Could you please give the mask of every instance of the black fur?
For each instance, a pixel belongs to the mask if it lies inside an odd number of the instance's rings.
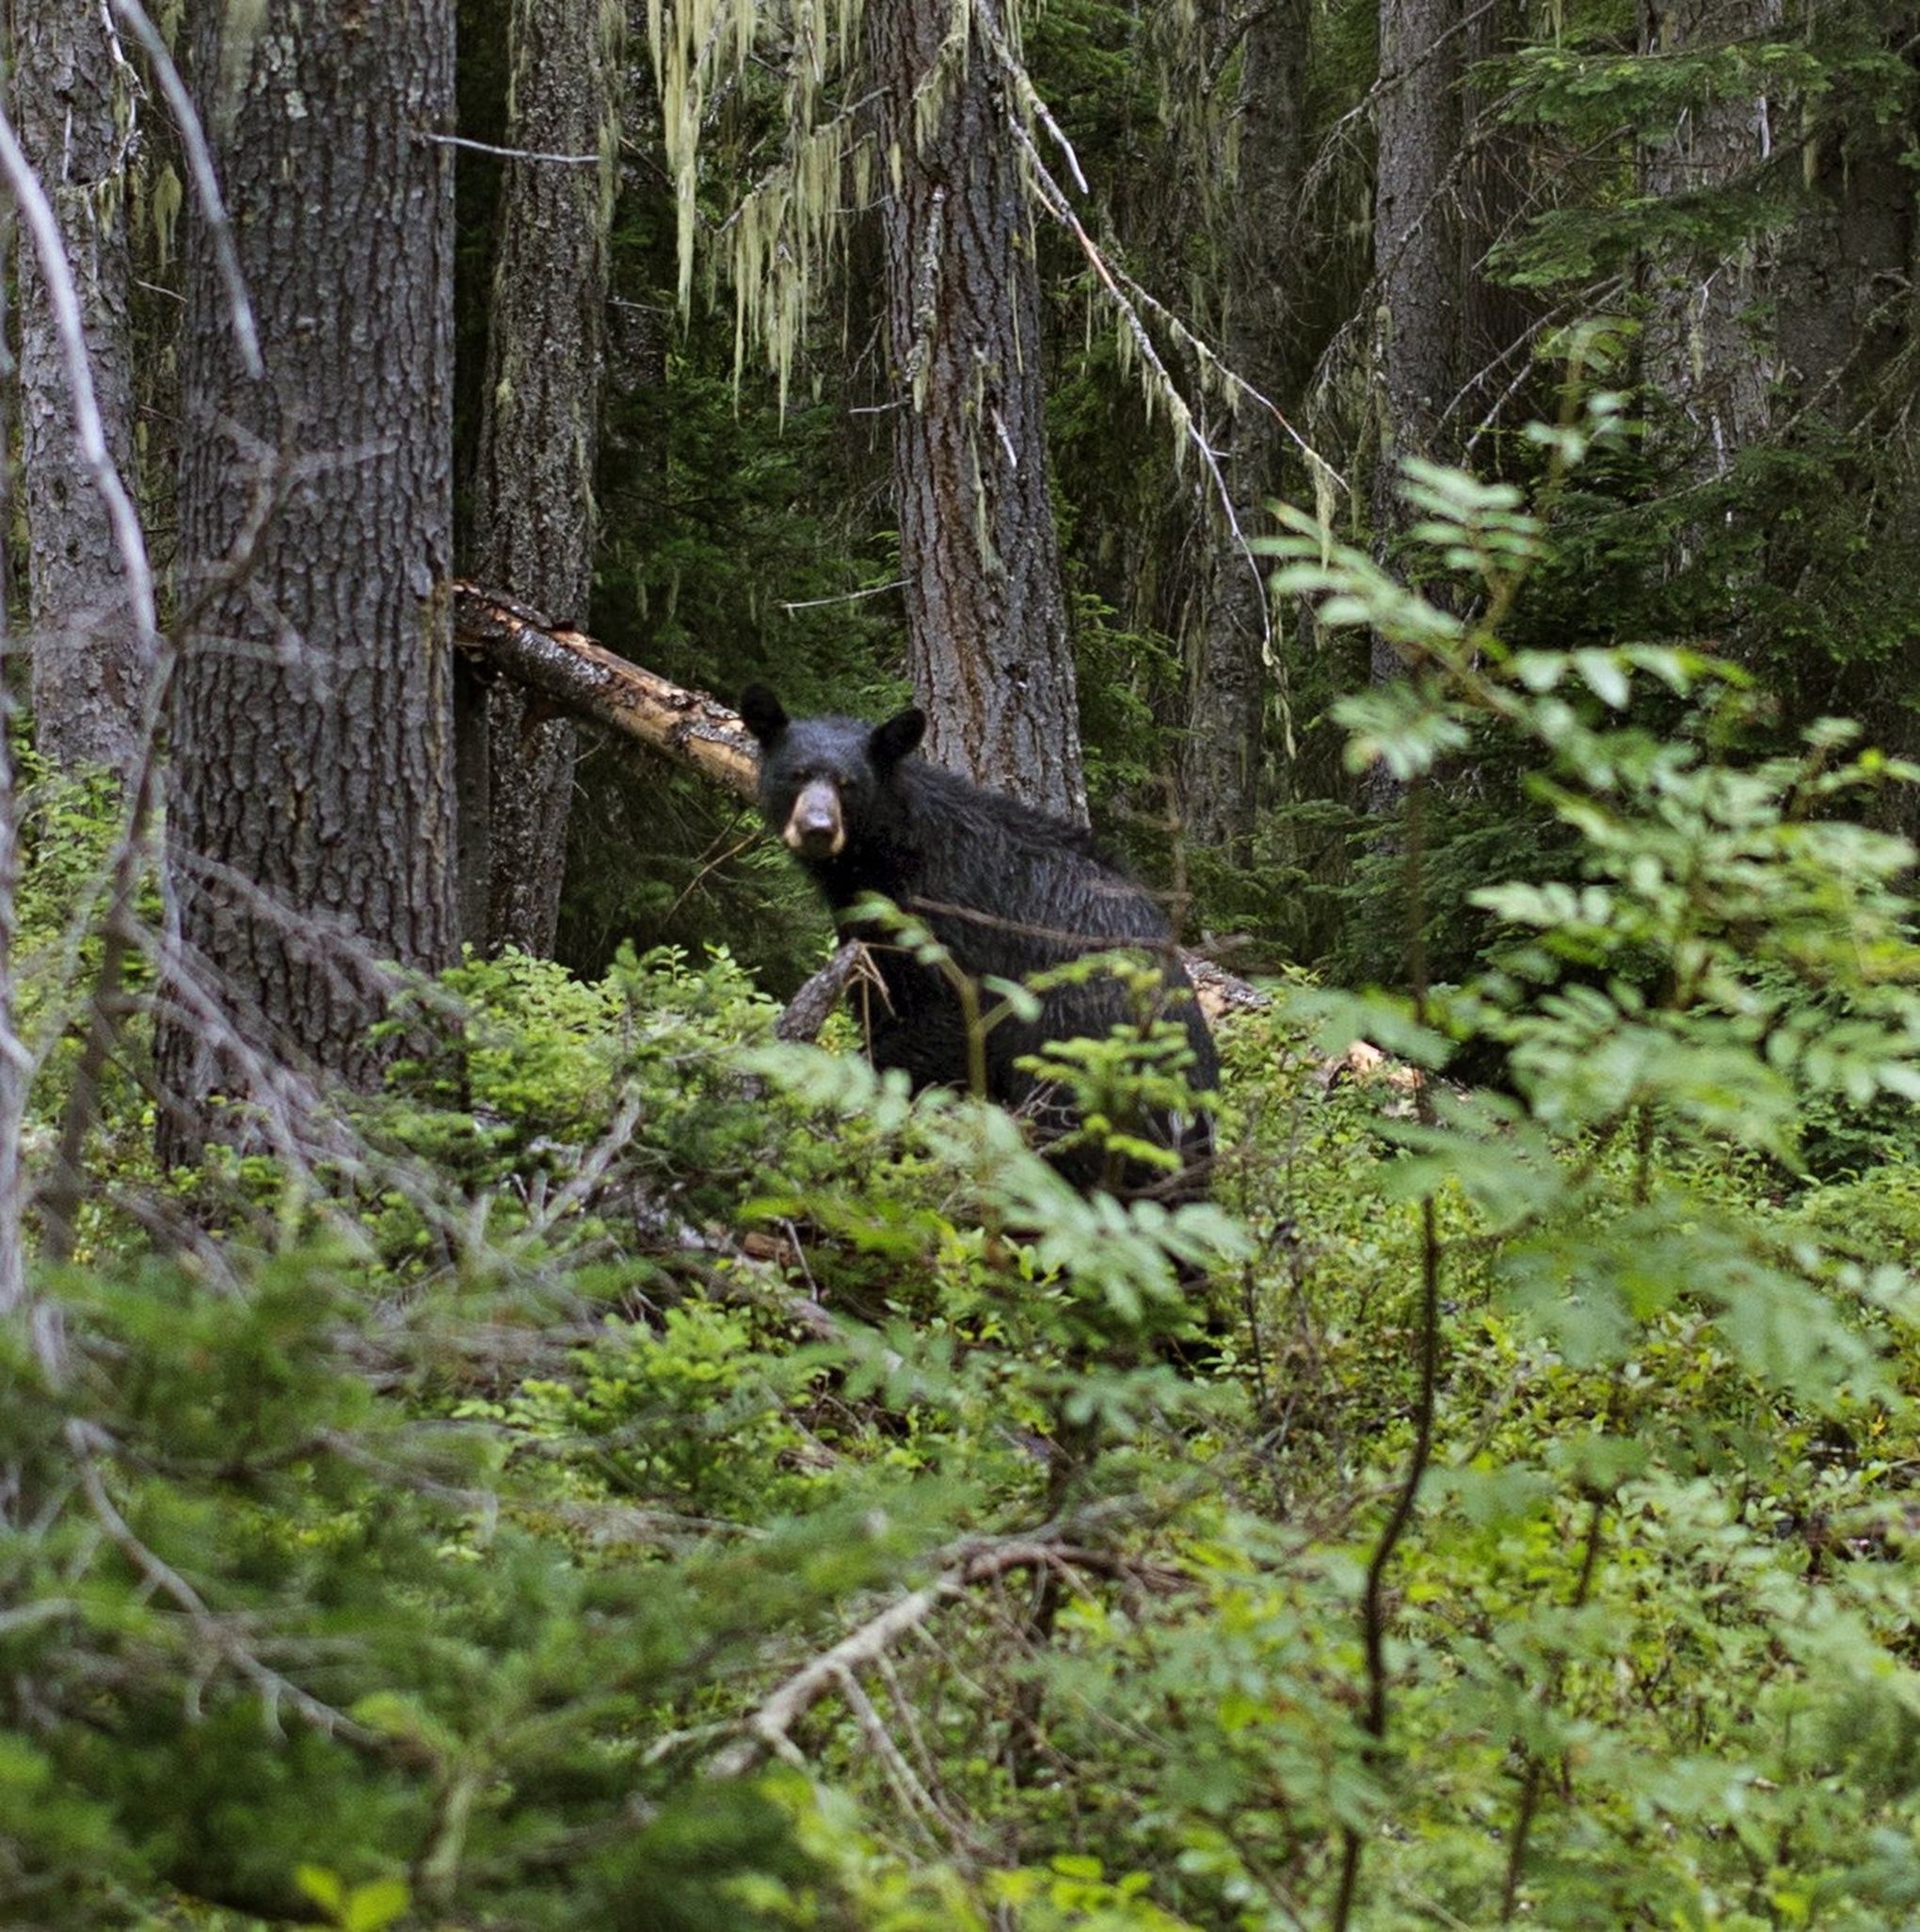
[[[1163,1011],[1185,1025],[1193,1062],[1186,1076],[1198,1095],[1218,1084],[1214,1045],[1160,911],[1145,891],[1102,859],[1086,831],[912,757],[925,726],[921,712],[908,710],[876,726],[837,716],[790,721],[773,694],[757,685],[743,695],[741,715],[762,748],[760,796],[770,828],[787,842],[825,897],[846,936],[873,936],[887,998],[872,1001],[869,1048],[877,1066],[904,1068],[916,1086],[968,1083],[969,1056],[965,1010],[948,978],[917,963],[883,934],[860,934],[846,915],[866,895],[882,894],[928,927],[967,976],[1020,981],[1090,952],[1138,947],[1164,971]],[[1034,1114],[1051,1135],[1073,1124],[1016,1061],[1050,1041],[1105,1034],[1136,1017],[1125,988],[1106,975],[1048,991],[1037,1021],[1003,1018],[985,1037],[987,1092],[1000,1104]],[[1149,1135],[1183,1157],[1180,1175],[1121,1175],[1126,1190],[1188,1199],[1203,1189],[1211,1122],[1198,1098],[1191,1110],[1150,1122]],[[1080,1150],[1058,1163],[1080,1186],[1103,1179],[1099,1157]],[[981,1005],[990,1011],[999,1001],[986,990]]]

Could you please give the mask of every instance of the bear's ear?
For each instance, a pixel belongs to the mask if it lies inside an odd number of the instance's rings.
[[[885,770],[890,769],[914,751],[921,742],[926,724],[925,712],[917,708],[907,708],[873,728],[870,741],[870,753],[876,767]]]
[[[765,686],[754,683],[742,694],[739,709],[742,719],[750,733],[762,747],[768,747],[783,732],[789,722],[788,715],[774,694]]]

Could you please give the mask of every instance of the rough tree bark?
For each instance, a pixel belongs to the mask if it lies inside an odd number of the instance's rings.
[[[1449,439],[1456,448],[1485,421],[1513,410],[1523,422],[1534,406],[1533,395],[1518,379],[1527,373],[1528,332],[1537,311],[1520,291],[1496,283],[1487,273],[1489,251],[1516,232],[1527,216],[1527,186],[1536,172],[1526,132],[1503,123],[1498,115],[1506,82],[1482,72],[1483,64],[1512,56],[1528,40],[1517,0],[1473,0],[1460,31],[1461,192],[1458,215],[1460,317],[1458,358],[1454,373],[1460,410]]]
[[[592,586],[601,337],[618,138],[617,92],[625,14],[617,0],[514,0],[510,29],[511,78],[505,145],[548,155],[598,155],[594,167],[514,158],[504,166],[480,445],[474,483],[472,571],[562,620],[584,620]],[[485,808],[462,822],[462,895],[465,935],[493,952],[511,946],[544,957],[553,950],[576,750],[572,723],[531,711],[520,688],[504,682],[485,693],[488,767]]]
[[[1796,594],[1822,566],[1869,600],[1879,642],[1838,667],[1822,652],[1800,648],[1786,667],[1788,714],[1799,720],[1832,711],[1861,717],[1874,742],[1908,759],[1920,752],[1920,428],[1913,423],[1913,361],[1920,327],[1912,294],[1920,272],[1920,194],[1910,158],[1920,144],[1920,100],[1910,82],[1902,111],[1890,113],[1845,98],[1843,77],[1832,119],[1792,156],[1800,192],[1798,217],[1774,241],[1764,294],[1773,319],[1776,431],[1821,465],[1837,466],[1858,533],[1856,555],[1819,558],[1819,519],[1783,519],[1768,528],[1768,572],[1773,583]],[[1920,12],[1912,4],[1888,8],[1880,24],[1882,47],[1912,68],[1920,42]],[[1910,838],[1920,838],[1920,799],[1913,787],[1888,787],[1877,806],[1882,820]]]
[[[1075,674],[1047,477],[1037,272],[1005,90],[989,37],[1006,28],[996,0],[956,9],[952,0],[877,0],[866,9],[880,137],[888,334],[894,395],[893,453],[913,685],[929,714],[928,753],[937,762],[1078,821],[1086,818]]]
[[[23,492],[27,524],[32,694],[38,748],[60,766],[100,765],[127,776],[138,754],[149,669],[130,614],[106,509],[80,460],[65,360],[34,250],[24,241],[19,250]],[[134,482],[134,384],[125,173],[134,110],[123,60],[98,0],[35,0],[13,8],[13,100],[21,141],[55,209],[77,289],[98,404],[111,457],[131,489]]]
[[[1749,239],[1732,251],[1719,239],[1697,255],[1682,252],[1649,258],[1641,264],[1646,309],[1641,343],[1642,373],[1655,407],[1649,428],[1670,469],[1688,483],[1704,483],[1726,474],[1740,452],[1765,437],[1770,426],[1770,396],[1780,368],[1765,286],[1768,267],[1763,244]],[[1749,177],[1772,150],[1774,104],[1758,88],[1704,97],[1685,107],[1668,138],[1644,145],[1641,160],[1641,190],[1658,200],[1713,195]],[[1782,0],[1647,0],[1641,14],[1641,51],[1649,56],[1683,54],[1753,39],[1782,24]],[[1683,524],[1676,540],[1672,567],[1683,570],[1692,559],[1696,538]]]
[[[1461,140],[1457,99],[1459,0],[1381,0],[1377,164],[1374,203],[1375,317],[1375,389],[1382,420],[1372,505],[1377,540],[1385,551],[1407,523],[1399,491],[1400,466],[1409,456],[1440,456],[1439,423],[1456,385],[1460,327],[1459,256],[1446,190]],[[1364,793],[1369,809],[1384,814],[1398,805],[1400,788],[1382,764],[1368,773]],[[1374,682],[1391,681],[1403,668],[1392,645],[1375,636],[1370,669]]]
[[[1304,160],[1304,80],[1310,8],[1305,0],[1280,0],[1247,23],[1237,104],[1239,165],[1226,220],[1224,350],[1229,366],[1271,399],[1288,391],[1288,312],[1297,297],[1293,235]],[[1232,848],[1250,832],[1258,798],[1261,742],[1269,682],[1266,566],[1255,567],[1216,511],[1200,592],[1203,608],[1191,656],[1180,780],[1185,831],[1202,848]],[[1263,504],[1279,490],[1280,438],[1277,426],[1257,403],[1240,397],[1224,473],[1242,532],[1251,535],[1271,527]]]
[[[178,596],[194,616],[173,705],[174,790],[168,816],[168,873],[179,909],[183,975],[195,974],[249,1044],[356,1083],[373,1078],[381,1058],[366,1032],[382,1009],[379,960],[438,968],[456,943],[448,580],[451,542],[451,152],[422,138],[452,119],[453,0],[355,9],[269,0],[253,8],[200,8],[192,65],[258,317],[266,379],[249,384],[240,371],[204,226],[189,233]],[[162,1031],[159,1069],[178,1110],[162,1119],[163,1156],[191,1156],[208,1126],[211,1097],[234,1078],[220,1038],[175,1021]],[[245,571],[230,567],[264,486],[278,493]]]

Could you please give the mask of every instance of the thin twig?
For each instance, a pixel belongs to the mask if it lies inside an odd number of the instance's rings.
[[[101,1474],[92,1432],[76,1419],[66,1426],[66,1437],[76,1462],[82,1487],[94,1514],[111,1541],[153,1590],[168,1599],[189,1618],[198,1637],[262,1692],[269,1723],[277,1725],[276,1711],[283,1701],[314,1729],[364,1749],[384,1753],[386,1742],[381,1735],[309,1693],[256,1656],[209,1606],[191,1583],[139,1538],[111,1499]]]
[[[1240,525],[1231,491],[1221,470],[1216,453],[1202,433],[1197,420],[1181,396],[1139,314],[1049,172],[1027,131],[1016,116],[1009,116],[1008,123],[1032,171],[1043,206],[1077,241],[1094,272],[1115,304],[1140,355],[1164,386],[1166,396],[1179,413],[1181,426],[1209,476],[1235,544],[1255,579],[1263,626],[1263,650],[1272,653],[1272,604],[1266,594],[1266,575]]]
[[[838,1689],[853,1714],[874,1756],[879,1760],[902,1805],[932,1844],[940,1843],[927,1823],[928,1818],[944,1819],[939,1806],[906,1758],[851,1668],[836,1672]]]
[[[505,147],[459,136],[414,129],[414,137],[425,143],[482,153],[504,159],[565,166],[582,166],[598,165],[602,157],[597,153],[569,154]]]
[[[577,1207],[584,1206],[618,1155],[629,1145],[643,1110],[643,1101],[637,1094],[630,1094],[622,1102],[616,1117],[600,1140],[584,1156],[577,1172],[529,1223],[524,1239],[529,1247],[545,1238],[565,1216]]]
[[[1321,142],[1320,151],[1303,180],[1298,201],[1304,206],[1312,199],[1325,171],[1331,167],[1330,152],[1345,131],[1366,118],[1381,97],[1403,84],[1406,78],[1439,57],[1451,40],[1463,34],[1497,6],[1498,0],[1483,0],[1392,72],[1380,73],[1368,90],[1334,123]]]
[[[888,594],[904,587],[908,580],[903,577],[883,584],[835,596],[806,600],[778,600],[776,607],[789,613],[836,605]]]
[[[1058,147],[1080,194],[1087,197],[1091,192],[1074,148],[1032,82],[1024,64],[1016,56],[989,0],[976,0],[975,17],[1017,100],[1042,125]]]
[[[33,1062],[18,1034],[14,950],[17,934],[17,894],[20,875],[17,807],[11,740],[12,701],[5,680],[0,680],[0,1317],[10,1317],[24,1304],[27,1292],[24,1221],[26,1200],[24,1135]],[[12,462],[0,454],[0,546],[11,522]],[[4,582],[0,582],[0,667],[10,641]],[[10,222],[0,215],[0,261],[10,260]],[[0,275],[0,343],[7,336],[6,279]],[[0,450],[7,448],[5,417],[0,415]]]
[[[56,216],[26,158],[4,104],[0,102],[0,178],[10,191],[33,242],[62,350],[81,457],[107,510],[141,647],[151,655],[158,644],[153,579],[136,510],[111,455],[95,389],[77,294]]]
[[[1368,1561],[1362,1601],[1362,1629],[1368,1695],[1361,1723],[1368,1740],[1368,1756],[1378,1766],[1388,1728],[1385,1577],[1411,1518],[1432,1460],[1438,1379],[1440,1241],[1435,1197],[1431,1191],[1421,1197],[1421,1289],[1415,1438],[1387,1518]],[[1414,1014],[1416,1025],[1428,1024],[1428,970],[1424,941],[1422,804],[1425,790],[1417,779],[1409,796],[1405,860]],[[1346,1932],[1354,1902],[1365,1839],[1354,1825],[1342,1827],[1341,1869],[1333,1919],[1334,1932]],[[1416,1092],[1416,1104],[1425,1125],[1432,1126],[1432,1099],[1424,1084]]]
[[[1500,1924],[1509,1924],[1515,1915],[1530,1835],[1545,1780],[1546,1761],[1544,1752],[1528,1751],[1527,1768],[1511,1842],[1503,1886]],[[1607,1493],[1596,1490],[1591,1498],[1589,1517],[1583,1539],[1581,1566],[1568,1607],[1574,1613],[1583,1609],[1589,1600],[1602,1545]],[[1540,1701],[1550,1710],[1559,1700],[1567,1668],[1564,1653],[1556,1659],[1552,1678]]]
[[[76,289],[56,219],[0,103],[0,170],[31,235],[62,352],[80,455],[107,511],[142,658],[148,668],[143,757],[114,854],[104,958],[81,1064],[70,1095],[61,1139],[61,1162],[48,1198],[48,1251],[56,1259],[72,1252],[72,1213],[78,1199],[78,1151],[91,1117],[93,1093],[104,1061],[127,941],[127,920],[145,861],[155,779],[153,739],[168,652],[158,631],[152,571],[136,505],[110,452],[94,382]]]
[[[800,1758],[788,1734],[801,1716],[851,1672],[874,1662],[944,1604],[964,1597],[969,1589],[1016,1570],[1058,1566],[1112,1573],[1120,1567],[1116,1558],[1086,1548],[1028,1538],[977,1546],[928,1584],[900,1599],[795,1673],[744,1721],[744,1733],[709,1761],[706,1776],[720,1779],[743,1776],[769,1753],[797,1764]]]

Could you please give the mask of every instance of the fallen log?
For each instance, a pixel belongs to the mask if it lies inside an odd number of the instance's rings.
[[[577,717],[682,762],[740,796],[753,797],[758,771],[758,751],[736,712],[705,694],[674,684],[619,657],[571,626],[552,624],[544,615],[496,592],[457,580],[453,586],[455,644],[482,664],[530,689],[555,710]]]

